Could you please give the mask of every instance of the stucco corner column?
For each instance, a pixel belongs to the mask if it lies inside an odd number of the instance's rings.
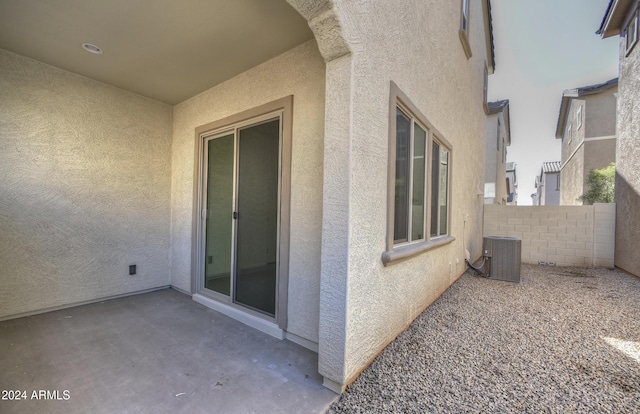
[[[319,372],[325,377],[324,385],[339,393],[345,389],[345,373],[347,313],[347,288],[349,265],[349,223],[351,148],[351,54],[332,61],[327,64],[324,160],[323,215],[322,235],[319,338]]]
[[[345,370],[347,327],[347,285],[349,265],[349,220],[351,161],[352,77],[352,55],[341,20],[338,4],[333,0],[287,0],[308,22],[318,44],[319,49],[326,63],[326,93],[325,106],[323,211],[319,327],[319,373],[324,376],[324,386],[340,394],[347,385]]]

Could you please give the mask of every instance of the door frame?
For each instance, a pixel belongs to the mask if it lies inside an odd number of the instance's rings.
[[[229,316],[239,315],[238,311],[263,320],[275,322],[280,330],[286,331],[287,320],[290,236],[291,163],[292,120],[293,96],[288,96],[277,100],[201,126],[195,129],[193,192],[191,270],[191,294],[196,295],[201,295],[230,307]],[[203,196],[204,141],[211,135],[230,127],[270,115],[280,115],[281,123],[281,129],[279,189],[280,189],[278,243],[278,262],[276,301],[276,312],[275,319],[269,316],[234,303],[232,299],[226,303],[213,295],[209,295],[200,288],[203,284],[204,262],[204,238],[202,222]]]

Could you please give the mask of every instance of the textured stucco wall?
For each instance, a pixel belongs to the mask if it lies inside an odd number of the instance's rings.
[[[616,134],[616,99],[615,94],[619,91],[617,86],[597,94],[589,95],[585,97],[585,110],[584,114],[585,124],[584,138],[610,136]]]
[[[487,123],[485,149],[485,187],[484,202],[488,204],[501,204],[505,203],[508,196],[506,185],[506,157],[503,156],[503,152],[506,152],[506,128],[504,124],[504,117],[502,113],[489,115],[487,118]],[[486,184],[492,184],[495,192],[493,197],[488,197]],[[498,134],[498,126],[500,130]]]
[[[543,175],[544,184],[543,185],[544,192],[542,205],[560,205],[560,191],[558,187],[558,173],[547,173]]]
[[[561,188],[560,192],[561,196],[560,203],[562,205],[582,205],[582,202],[577,199],[584,193],[584,171],[585,147],[581,145],[574,153],[572,158],[564,164],[561,170]]]
[[[199,126],[245,111],[289,95],[294,95],[293,114],[291,213],[291,241],[289,271],[288,331],[311,341],[318,342],[318,323],[320,279],[320,257],[322,210],[322,188],[325,66],[315,41],[310,41],[175,106],[173,114],[172,193],[172,284],[188,292],[191,288],[191,251],[195,129]]]
[[[170,198],[171,107],[166,105],[41,63],[0,49],[0,318],[163,286],[169,286]],[[138,265],[138,275],[128,276],[128,264]]]
[[[589,173],[593,168],[603,168],[615,160],[615,139],[601,139],[616,135],[616,99],[614,95],[619,90],[616,86],[600,93],[571,100],[565,128],[562,149],[561,194],[560,205],[583,205],[578,199],[587,189],[586,184]],[[582,108],[583,123],[582,127],[578,129],[577,114],[580,107]],[[569,143],[568,132],[570,124],[573,130],[573,139]]]
[[[486,161],[485,166],[485,183],[491,183],[495,184],[496,178],[496,166],[498,158],[498,152],[496,148],[497,134],[497,123],[499,118],[499,114],[495,114],[487,116],[485,151],[485,157]]]
[[[486,116],[483,110],[483,77],[485,58],[481,1],[471,1],[470,41],[474,56],[467,60],[459,38],[460,2],[412,0],[401,2],[361,2],[335,1],[335,8],[352,53],[327,67],[327,139],[332,139],[332,147],[325,147],[325,208],[341,219],[346,216],[346,226],[333,226],[325,212],[325,229],[331,231],[331,241],[326,234],[323,244],[321,311],[320,372],[335,383],[344,384],[352,380],[385,345],[396,337],[419,313],[453,283],[464,270],[464,242],[475,258],[481,253],[482,197],[484,182],[484,156]],[[398,86],[453,146],[451,215],[450,234],[456,238],[455,242],[384,267],[380,256],[386,249],[387,217],[387,171],[389,144],[389,97],[391,80]],[[340,316],[330,310],[342,283],[346,283],[346,316]],[[333,252],[341,242],[348,246],[348,255],[327,256],[324,247]],[[344,351],[337,341],[341,338],[340,329],[344,332]],[[463,218],[465,214],[470,215],[465,227]]]
[[[584,143],[584,187],[585,191],[588,190],[587,182],[589,174],[593,169],[601,169],[606,167],[611,163],[615,161],[616,143],[616,139],[591,140],[587,139]]]
[[[583,144],[586,130],[585,123],[586,104],[585,99],[581,98],[571,99],[569,106],[562,143],[561,156],[561,176],[560,205],[580,205],[583,203],[576,199],[583,194],[584,170],[584,151]],[[576,117],[579,108],[582,108],[583,124],[579,129]],[[569,139],[569,130],[571,127],[573,138]]]
[[[615,264],[619,267],[640,277],[640,256],[637,252],[637,243],[640,238],[640,176],[640,115],[640,46],[637,44],[629,56],[624,57],[624,36],[621,40],[617,129],[618,134],[616,156],[616,199],[617,211]]]

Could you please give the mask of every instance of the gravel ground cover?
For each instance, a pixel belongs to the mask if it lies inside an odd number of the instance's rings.
[[[464,275],[391,344],[377,358],[329,409],[327,413],[417,413],[640,413],[640,280],[623,272],[603,268],[549,267],[522,265],[521,284],[490,280],[469,274]]]

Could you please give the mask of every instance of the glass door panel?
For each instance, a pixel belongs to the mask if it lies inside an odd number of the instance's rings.
[[[207,145],[206,207],[205,234],[205,270],[204,287],[227,296],[230,296],[232,260],[233,203],[234,153],[234,134],[208,140]]]
[[[276,295],[278,220],[279,139],[280,133],[280,123],[277,119],[239,130],[238,144],[237,225],[236,231],[235,302],[239,303],[271,315],[275,315]]]

